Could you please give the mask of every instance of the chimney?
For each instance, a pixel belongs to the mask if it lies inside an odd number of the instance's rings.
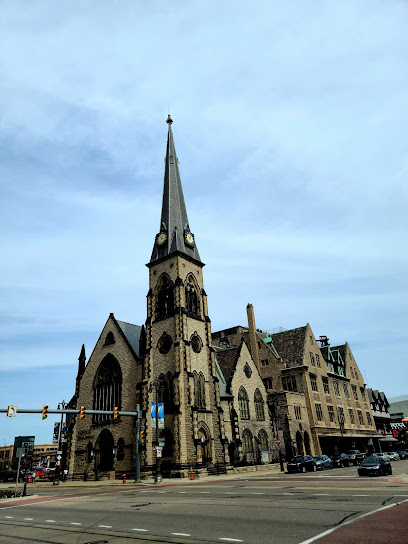
[[[260,365],[258,349],[258,340],[254,313],[254,309],[252,304],[248,303],[247,308],[247,312],[249,335],[249,342],[250,346],[249,346],[252,358],[255,363],[260,373]]]

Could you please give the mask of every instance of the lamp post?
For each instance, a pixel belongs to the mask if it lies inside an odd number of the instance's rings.
[[[62,411],[59,429],[58,446],[58,451],[62,453],[62,434],[63,420],[64,414]],[[59,471],[58,469],[59,475],[59,479],[61,479],[61,474],[63,474],[65,460],[63,456],[61,456],[61,459],[62,460],[58,461]],[[62,409],[63,411],[67,405],[64,400],[62,402],[58,404],[58,410]],[[61,455],[59,452],[57,455]]]
[[[163,383],[157,378],[152,382],[150,383],[149,390],[152,393],[154,388],[155,392],[155,403],[156,407],[155,412],[156,441],[156,463],[155,476],[154,483],[162,483],[161,464],[161,458],[158,451],[159,445],[159,419],[158,415],[159,407],[159,389],[161,393],[163,390]]]

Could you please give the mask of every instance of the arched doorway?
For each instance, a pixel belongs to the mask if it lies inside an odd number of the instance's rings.
[[[311,455],[310,440],[309,434],[305,431],[304,434],[304,443],[305,451],[306,455]]]
[[[296,446],[297,452],[295,453],[299,456],[304,455],[303,444],[303,440],[302,435],[298,430],[296,433]]]
[[[198,434],[197,458],[197,461],[205,465],[211,463],[212,459],[211,455],[210,442],[210,438],[209,433],[204,427],[200,427]]]
[[[114,466],[114,441],[113,437],[111,433],[108,429],[104,429],[100,434],[97,441],[97,450],[99,454],[98,470],[103,471],[109,471],[113,470]]]

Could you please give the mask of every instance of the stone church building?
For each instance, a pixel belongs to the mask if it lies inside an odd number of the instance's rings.
[[[256,329],[254,311],[251,305],[247,306],[248,326],[212,333],[203,276],[203,266],[194,235],[190,228],[183,193],[172,131],[172,120],[169,115],[162,205],[159,231],[154,239],[152,255],[149,264],[149,288],[147,294],[147,317],[143,326],[122,322],[111,313],[87,362],[84,345],[80,353],[75,393],[69,404],[69,408],[94,410],[134,412],[138,404],[142,409],[141,432],[143,439],[140,449],[142,473],[151,474],[156,464],[157,430],[151,424],[150,405],[157,400],[164,403],[164,425],[158,437],[163,447],[161,463],[163,473],[185,476],[191,466],[204,470],[242,464],[264,464],[278,460],[277,437],[281,440],[285,457],[306,452],[321,454],[320,426],[327,453],[334,444],[327,443],[328,437],[338,438],[327,403],[338,413],[337,389],[329,396],[323,379],[349,382],[347,370],[330,359],[332,352],[329,347],[321,353],[308,324],[303,328],[271,335]],[[135,469],[136,427],[134,417],[86,414],[82,419],[77,415],[68,417],[67,461],[70,478],[98,472],[113,476],[123,473],[132,474]],[[374,430],[368,419],[370,406],[362,400],[365,421],[352,433],[361,437],[373,436]],[[365,388],[361,375],[352,375],[361,392]],[[309,370],[312,352],[319,363],[312,374]],[[344,359],[352,356],[346,344]],[[342,424],[342,440],[347,433],[346,426]],[[347,386],[343,385],[341,391],[346,396]],[[344,377],[335,373],[340,367]],[[343,399],[345,407],[350,396]]]

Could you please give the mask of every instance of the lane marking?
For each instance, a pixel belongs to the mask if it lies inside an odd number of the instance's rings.
[[[100,528],[112,528],[112,526],[103,525],[99,525]]]
[[[183,533],[173,532],[175,533],[170,533],[171,535],[180,536],[184,536],[188,537],[192,535],[191,534]]]
[[[55,523],[55,520],[44,520],[47,522],[51,523]]]
[[[131,530],[135,531],[144,532],[148,532],[148,531],[147,529],[135,528]]]
[[[240,539],[228,538],[219,538],[219,540],[231,542],[242,542],[244,541]]]
[[[188,492],[185,491],[180,491],[177,493],[184,494]]]
[[[258,495],[263,495],[266,493],[260,492],[254,492],[251,494]]]
[[[366,494],[354,494],[356,495],[352,495],[352,497],[367,497],[371,495]]]
[[[164,493],[168,493],[165,491],[159,491],[157,492],[163,494]]]
[[[316,493],[313,495],[318,496],[328,496],[331,494],[326,493],[322,493],[320,494]]]
[[[33,518],[24,518],[24,520],[29,521],[33,521]]]
[[[82,524],[77,522],[72,522],[70,524],[79,526]]]
[[[5,518],[9,519],[13,519],[13,516],[5,516]]]
[[[408,502],[408,499],[405,500],[398,503],[393,503],[361,515],[356,517],[341,524],[333,528],[327,530],[307,540],[303,541],[298,544],[310,544],[335,531],[343,527],[353,523],[368,516],[378,512],[406,502]]]
[[[282,495],[285,495],[290,496],[295,494],[293,493],[287,492],[283,492],[285,493],[282,493]]]
[[[200,492],[200,494],[207,494],[211,493],[207,491],[204,491]]]

